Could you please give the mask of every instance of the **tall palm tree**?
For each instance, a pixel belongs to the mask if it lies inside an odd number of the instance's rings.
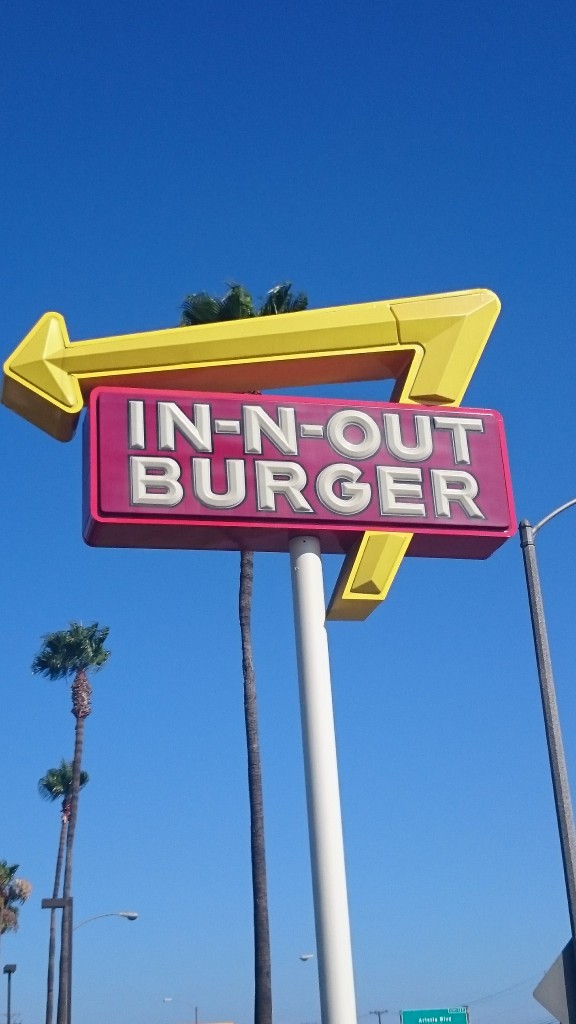
[[[10,864],[5,860],[0,860],[0,941],[4,933],[17,930],[18,926],[20,906],[28,899],[32,890],[31,884],[27,881],[16,877],[18,865]]]
[[[61,816],[61,822],[53,891],[54,900],[59,897],[61,874],[69,819],[70,815],[73,773],[72,762],[63,759],[58,767],[49,769],[45,775],[38,781],[38,790],[42,799],[52,802],[62,799]],[[56,941],[56,911],[53,907],[50,913],[50,926],[47,983],[46,1024],[52,1024],[53,1008],[54,968]],[[89,777],[86,771],[80,770],[80,790],[88,783]]]
[[[76,720],[69,819],[67,828],[63,894],[64,900],[70,900],[71,894],[73,848],[78,809],[78,797],[80,789],[84,726],[84,721],[91,712],[90,696],[92,692],[87,676],[87,671],[100,669],[107,662],[110,652],[104,647],[109,631],[108,627],[100,628],[97,621],[88,626],[72,621],[68,629],[46,634],[42,638],[42,645],[32,664],[32,673],[43,675],[53,680],[72,678],[72,713]],[[68,902],[63,911],[62,916],[57,1024],[68,1024],[71,995],[69,988],[72,937],[71,928],[71,915]]]
[[[253,578],[253,552],[242,550],[240,554],[239,613],[244,691],[244,711],[247,746],[252,878],[253,896],[255,993],[254,1024],[272,1024],[271,965],[261,766],[255,681],[251,633],[251,617]],[[291,283],[286,282],[271,289],[260,307],[256,308],[249,292],[241,285],[231,285],[223,298],[216,298],[205,292],[189,294],[182,304],[181,324],[187,326],[301,311],[307,308],[308,300],[304,293],[292,294]]]

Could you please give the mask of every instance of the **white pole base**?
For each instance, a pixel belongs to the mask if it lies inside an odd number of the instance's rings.
[[[299,537],[290,541],[290,549],[306,786],[317,946],[322,1024],[356,1024],[356,1009],[337,762],[327,636],[325,626],[325,603],[320,546],[317,538]]]

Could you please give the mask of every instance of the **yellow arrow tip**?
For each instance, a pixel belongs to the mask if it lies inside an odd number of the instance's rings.
[[[83,407],[83,399],[77,380],[61,367],[62,357],[70,343],[64,319],[59,313],[49,312],[40,319],[4,364],[4,378],[2,394],[2,403],[59,440],[69,440],[73,435],[78,416]]]

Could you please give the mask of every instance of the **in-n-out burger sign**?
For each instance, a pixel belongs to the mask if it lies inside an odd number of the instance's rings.
[[[514,532],[514,515],[501,417],[493,411],[261,396],[101,388],[92,393],[87,424],[88,472],[84,536],[94,545],[162,547],[285,550],[295,532],[319,537],[324,552],[345,552],[363,531],[400,531],[414,533],[408,554],[486,557]]]

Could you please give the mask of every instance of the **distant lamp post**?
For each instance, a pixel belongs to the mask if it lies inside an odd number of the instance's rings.
[[[306,962],[314,958],[314,954],[312,953],[304,953],[299,955],[299,959],[304,962]]]
[[[163,1000],[164,1003],[171,1003],[175,1001],[192,1009],[192,1004],[189,1004],[183,1001],[178,999],[174,1000],[170,995],[169,997],[164,997]],[[195,1024],[198,1024],[198,1006],[194,1006],[195,1016]]]
[[[138,912],[132,911],[120,911],[116,912],[110,912],[93,916],[84,920],[74,927],[74,931],[93,921],[106,917],[115,916],[131,921],[137,920],[139,916]]]
[[[7,1024],[11,1024],[11,986],[12,976],[18,966],[15,964],[6,964],[3,968],[3,973],[7,975]]]
[[[538,531],[552,519],[576,503],[576,497],[554,510],[534,526],[524,519],[519,525],[520,542],[523,555],[531,619],[552,781],[572,936],[573,952],[576,952],[576,836],[565,757],[560,726],[549,646],[535,548],[535,537]]]

